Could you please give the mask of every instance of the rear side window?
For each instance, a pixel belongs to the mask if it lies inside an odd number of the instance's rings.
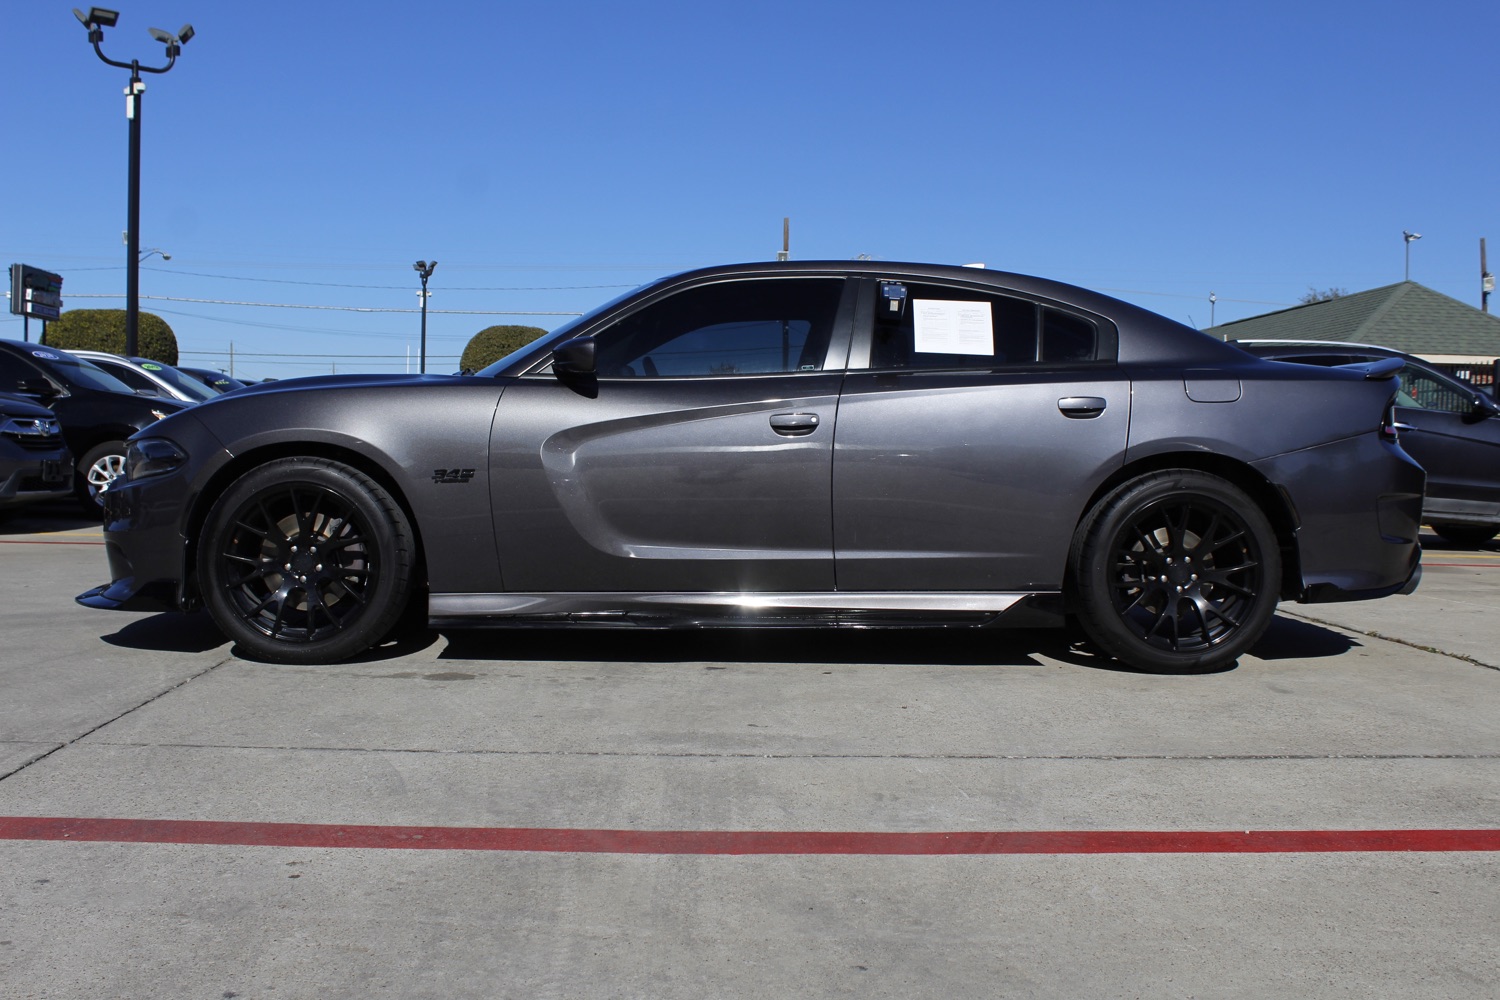
[[[881,283],[876,305],[870,363],[871,368],[939,369],[972,368],[1095,361],[1099,354],[1099,331],[1094,320],[1027,300],[955,287],[889,281]]]

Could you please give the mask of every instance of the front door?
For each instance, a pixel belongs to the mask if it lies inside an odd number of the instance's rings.
[[[502,395],[492,436],[492,488],[502,576],[508,592],[814,592],[834,589],[830,485],[834,426],[842,373],[827,360],[848,345],[843,278],[776,277],[714,282],[674,291],[647,304],[629,306],[596,328],[597,378],[585,385],[544,372],[522,378]]]

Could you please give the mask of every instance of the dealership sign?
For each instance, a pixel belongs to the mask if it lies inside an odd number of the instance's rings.
[[[56,274],[23,264],[11,264],[10,269],[10,311],[14,314],[46,320],[57,320],[62,307],[61,289],[64,278]]]

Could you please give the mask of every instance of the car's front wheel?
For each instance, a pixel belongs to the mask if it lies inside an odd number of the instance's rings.
[[[254,468],[232,484],[211,508],[201,536],[197,565],[205,604],[220,628],[254,658],[287,663],[328,663],[348,659],[381,642],[400,618],[410,597],[416,550],[409,522],[401,506],[375,481],[352,467],[328,459],[300,457],[279,459]]]
[[[1192,470],[1170,470],[1138,477],[1103,497],[1082,520],[1074,539],[1071,572],[1077,615],[1088,637],[1103,650],[1131,666],[1155,672],[1209,671],[1232,662],[1263,634],[1278,604],[1281,574],[1280,553],[1275,533],[1262,511],[1243,491],[1222,478]]]
[[[90,449],[78,462],[75,489],[79,499],[89,510],[98,513],[102,511],[104,501],[102,495],[116,479],[124,474],[126,446],[123,441],[106,441]]]

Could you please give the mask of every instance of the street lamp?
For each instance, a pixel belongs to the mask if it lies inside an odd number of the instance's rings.
[[[1421,234],[1415,233],[1408,231],[1403,231],[1403,235],[1405,247],[1405,275],[1404,280],[1409,281],[1410,267],[1410,249],[1411,243],[1422,238]]]
[[[163,261],[171,261],[171,254],[158,248],[152,248],[144,251],[139,254],[139,261],[143,262],[148,259],[153,255],[159,255]]]
[[[139,266],[142,256],[139,245],[140,149],[142,98],[145,88],[140,76],[141,72],[161,74],[171,70],[183,46],[196,34],[191,25],[186,23],[175,36],[158,28],[148,29],[153,38],[165,45],[167,62],[163,67],[141,66],[138,59],[127,63],[109,59],[102,51],[103,29],[117,25],[119,15],[117,11],[91,7],[86,14],[75,7],[72,12],[88,31],[88,38],[99,58],[108,65],[131,70],[131,78],[125,91],[129,136],[126,319],[126,356],[136,356],[139,319]]]
[[[419,260],[412,265],[418,273],[423,287],[420,293],[421,307],[420,373],[425,374],[426,356],[426,318],[428,293],[427,288],[428,281],[437,264],[436,260],[430,262]]]

